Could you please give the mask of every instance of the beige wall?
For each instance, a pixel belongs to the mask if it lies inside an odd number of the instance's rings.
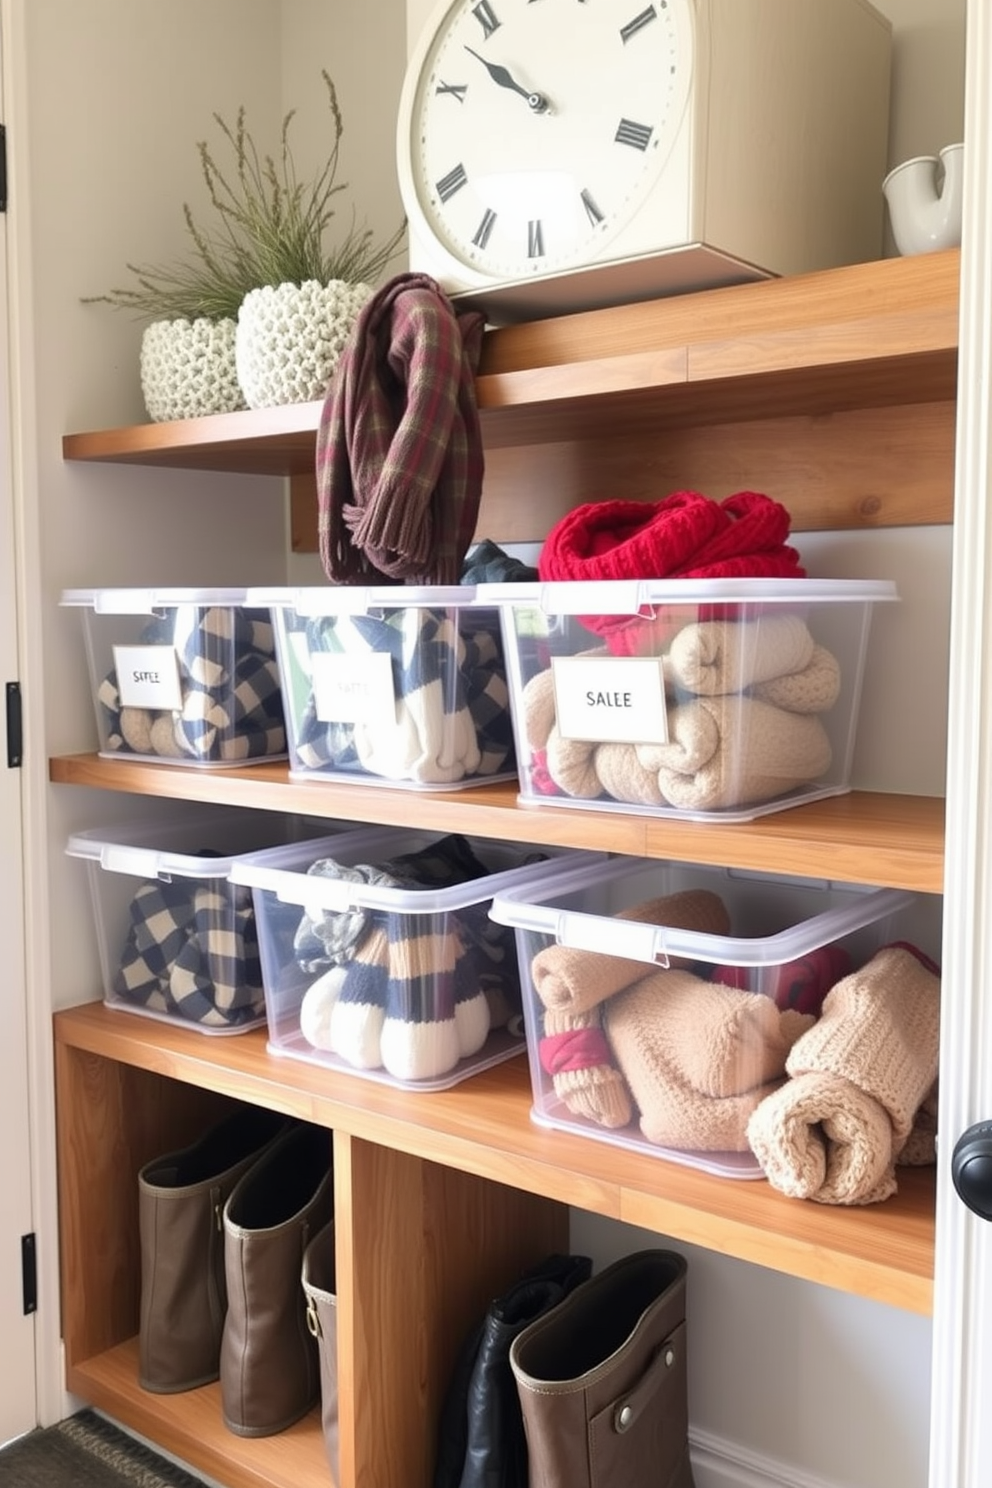
[[[319,69],[326,68],[336,85],[344,121],[339,180],[348,184],[338,216],[343,227],[350,225],[353,206],[356,221],[372,228],[377,242],[385,242],[402,223],[403,213],[395,173],[395,113],[405,62],[402,0],[283,0],[281,89],[284,108],[297,107],[301,146],[299,157],[301,166],[320,157],[304,148],[308,135],[314,143],[322,140],[327,115]],[[405,262],[401,254],[389,272],[400,272]]]

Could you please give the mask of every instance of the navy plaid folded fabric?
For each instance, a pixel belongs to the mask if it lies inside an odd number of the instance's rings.
[[[115,995],[125,1001],[190,1022],[221,1029],[256,1023],[264,1012],[264,997],[251,890],[224,881],[177,880],[149,880],[141,884],[130,902],[130,925],[112,987]]]
[[[111,672],[96,691],[109,749],[210,763],[233,762],[285,753],[286,742],[280,677],[276,660],[274,635],[268,611],[192,604],[179,604],[151,620],[141,633],[139,644],[171,646],[177,655],[182,705],[176,712],[122,706],[116,674]]]

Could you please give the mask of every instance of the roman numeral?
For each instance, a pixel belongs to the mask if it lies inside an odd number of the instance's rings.
[[[467,85],[453,85],[440,81],[437,86],[435,91],[437,96],[448,95],[454,96],[460,103],[464,102],[467,91]]]
[[[488,0],[479,0],[479,3],[472,7],[472,12],[482,27],[485,40],[489,38],[501,24]]]
[[[623,43],[625,44],[646,26],[657,19],[657,13],[653,4],[634,17],[625,25],[620,28],[620,35]]]
[[[472,240],[474,246],[484,250],[487,245],[496,221],[496,213],[490,209],[486,209]]]
[[[642,151],[646,150],[653,133],[653,127],[622,118],[616,132],[615,137],[616,142],[636,148]]]
[[[604,220],[604,216],[588,189],[582,189],[580,197],[588,219],[591,225],[596,226]]]
[[[528,256],[533,257],[543,257],[545,253],[542,224],[540,220],[533,220],[528,223]]]
[[[464,167],[460,162],[446,175],[435,183],[440,200],[445,203],[459,190],[467,184],[468,178]]]

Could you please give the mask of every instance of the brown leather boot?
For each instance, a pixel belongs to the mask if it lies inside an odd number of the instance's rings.
[[[306,1413],[319,1397],[319,1362],[316,1343],[308,1329],[301,1280],[303,1256],[309,1239],[332,1218],[331,1134],[325,1129],[300,1123],[275,1142],[238,1182],[224,1208],[224,1243],[228,1306],[221,1344],[220,1375],[223,1420],[230,1431],[244,1437],[267,1436],[285,1429]]]
[[[304,1253],[301,1279],[306,1302],[307,1323],[311,1334],[316,1340],[319,1354],[322,1427],[326,1452],[334,1481],[338,1482],[338,1408],[336,1274],[334,1225],[332,1221],[312,1237]]]
[[[139,1335],[139,1382],[144,1389],[160,1394],[191,1390],[218,1378],[221,1337],[226,1307],[222,1213],[227,1197],[258,1155],[288,1124],[285,1117],[247,1106],[214,1126],[194,1144],[150,1161],[138,1174],[141,1275]]]
[[[588,1488],[605,1483],[631,1488],[694,1488],[688,1450],[685,1299],[687,1262],[680,1254],[661,1250],[645,1250],[623,1258],[571,1292],[564,1301],[517,1336],[509,1355],[518,1390],[528,1444],[529,1488]]]

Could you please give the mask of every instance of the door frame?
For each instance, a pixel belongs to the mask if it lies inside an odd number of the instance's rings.
[[[30,1185],[33,1229],[36,1239],[37,1312],[34,1317],[34,1418],[28,1425],[52,1425],[79,1405],[65,1392],[61,1338],[51,978],[47,803],[49,789],[46,748],[43,640],[46,598],[42,575],[37,469],[32,257],[29,165],[27,151],[27,20],[20,0],[0,0],[0,89],[7,126],[6,311],[7,333],[5,414],[10,418],[6,460],[12,487],[14,593],[16,597],[17,675],[21,680],[24,751],[20,774],[21,846],[27,1082],[25,1122],[30,1132]]]
[[[992,14],[986,0],[968,0],[966,11],[965,124],[965,186],[962,249],[951,626],[944,921],[936,1259],[932,1377],[930,1484],[980,1488],[992,1480],[992,1324],[992,1226],[973,1215],[957,1198],[950,1177],[950,1157],[956,1137],[972,1123],[992,1117],[992,921],[988,908],[992,875],[992,367]]]
[[[19,1136],[6,1144],[0,1249],[0,1334],[7,1346],[0,1353],[0,1444],[31,1430],[36,1421],[34,1313],[26,1312],[22,1285],[25,1237],[34,1232],[31,1173],[32,1123],[24,1116],[29,1107],[28,1021],[25,968],[21,779],[19,768],[7,759],[6,723],[0,722],[0,883],[0,938],[4,951],[4,979],[0,997],[0,1110],[6,1131]],[[20,679],[13,481],[11,445],[10,365],[8,327],[7,216],[0,218],[0,681],[4,688]],[[4,118],[2,79],[3,32],[0,26],[0,118]]]

